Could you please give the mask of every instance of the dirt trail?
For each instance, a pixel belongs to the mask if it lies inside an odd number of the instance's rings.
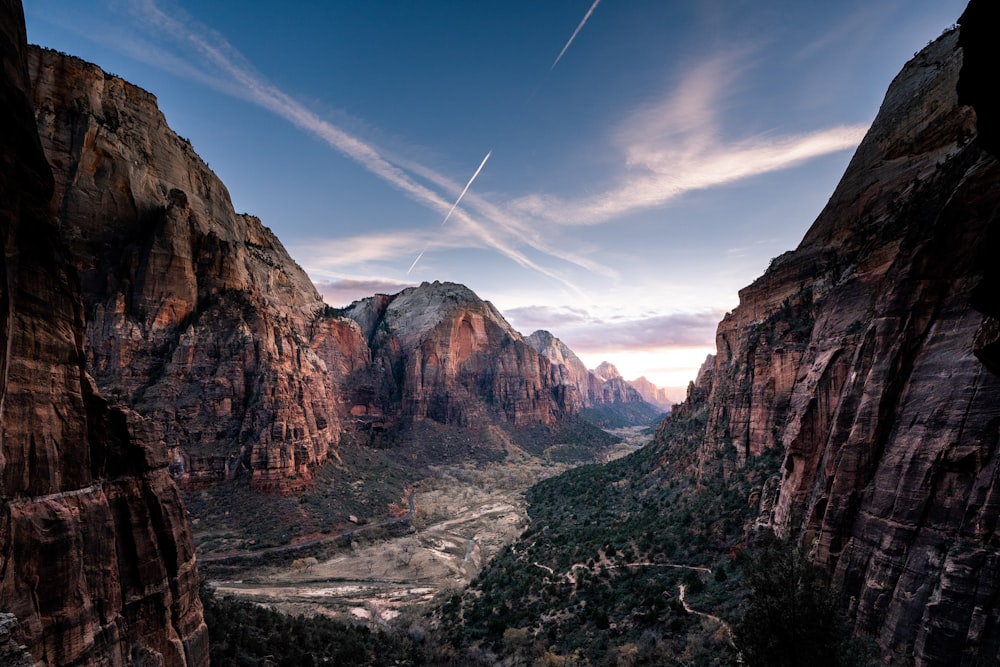
[[[683,608],[687,613],[697,615],[715,622],[719,624],[725,631],[731,645],[736,648],[735,636],[730,625],[723,619],[715,615],[693,609],[687,602],[685,598],[686,587],[685,584],[678,584],[679,594],[679,600]],[[742,655],[738,653],[738,663],[743,664]]]

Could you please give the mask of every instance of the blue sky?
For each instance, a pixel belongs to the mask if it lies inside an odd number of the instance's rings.
[[[831,193],[894,76],[910,56],[957,19],[965,2],[949,0],[810,1],[806,0],[543,0],[495,2],[337,0],[333,2],[199,2],[168,0],[25,0],[29,41],[78,55],[154,93],[172,129],[188,139],[228,186],[236,209],[257,215],[275,232],[333,305],[431,280],[462,282],[493,303],[525,334],[544,327],[569,344],[592,367],[607,358],[629,379],[643,375],[662,386],[684,387],[714,345],[715,325],[738,301],[737,291],[762,273],[771,257],[795,247]]]

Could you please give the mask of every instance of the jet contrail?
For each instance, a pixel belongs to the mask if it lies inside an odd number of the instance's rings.
[[[550,67],[550,71],[553,70],[556,65],[561,59],[589,19],[601,0],[595,0],[571,36]]]
[[[490,149],[454,203],[449,210],[441,224],[442,228],[449,219],[474,181],[476,179],[491,155],[492,151]],[[429,243],[419,254],[411,265],[407,272],[407,276],[412,271],[429,247]]]
[[[426,248],[420,252],[409,268],[407,272],[408,276],[412,270],[416,265],[422,257],[425,252],[426,252]]]
[[[288,121],[359,164],[368,171],[401,191],[415,201],[436,211],[445,210],[449,206],[438,190],[432,190],[412,177],[410,171],[444,188],[451,188],[453,184],[439,174],[420,165],[404,166],[385,156],[374,146],[323,119],[279,88],[256,73],[245,57],[218,33],[178,9],[176,18],[159,7],[162,0],[123,0],[141,27],[153,30],[158,39],[165,34],[184,49],[179,56],[128,40],[119,41],[119,47],[133,57],[159,68],[201,83],[232,97],[252,103]],[[499,215],[496,207],[477,200],[473,206],[492,228],[475,220],[457,206],[464,198],[460,195],[441,224],[445,224],[450,217],[461,218],[467,230],[487,247],[492,248],[522,266],[563,284],[576,293],[582,293],[564,277],[533,262],[500,236],[513,236],[533,247],[539,247],[537,235],[526,235],[521,222],[506,215]],[[554,256],[588,268],[590,262],[561,253]],[[465,194],[485,164],[485,158],[461,194]],[[429,242],[410,268],[412,270],[429,248]],[[543,253],[552,254],[552,249],[540,247]],[[193,53],[200,57],[187,60]]]
[[[479,166],[474,173],[448,212],[441,224],[443,226],[450,217],[466,193],[473,182],[477,177],[491,155],[491,149],[486,155]]]

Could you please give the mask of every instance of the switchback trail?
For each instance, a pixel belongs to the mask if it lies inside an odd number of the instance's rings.
[[[714,621],[721,625],[725,631],[731,644],[736,648],[735,637],[729,624],[718,616],[704,612],[698,611],[689,606],[685,598],[686,587],[685,584],[678,584],[679,594],[679,600],[683,608],[687,613],[697,615]],[[740,655],[738,662],[742,663],[742,659]]]

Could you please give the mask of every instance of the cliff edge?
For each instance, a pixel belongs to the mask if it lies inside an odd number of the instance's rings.
[[[65,251],[49,209],[54,182],[40,145],[29,97],[24,20],[21,3],[4,0],[0,3],[0,123],[5,128],[0,143],[0,233],[4,246],[0,276],[0,606],[18,621],[4,626],[37,664],[118,665],[147,661],[173,666],[208,665],[208,639],[201,608],[193,543],[182,505],[159,446],[147,422],[131,411],[108,406],[86,372],[83,301],[76,275],[67,265]]]
[[[878,115],[828,203],[796,249],[775,259],[765,275],[740,292],[740,305],[718,325],[717,352],[676,417],[692,413],[693,404],[703,402],[709,412],[697,474],[724,474],[769,450],[783,451],[783,468],[761,522],[797,538],[840,587],[858,633],[874,636],[885,660],[911,654],[918,665],[943,664],[961,655],[994,658],[1000,653],[1000,551],[997,528],[1000,505],[1000,379],[977,354],[995,322],[975,306],[976,295],[990,271],[998,226],[1000,164],[978,142],[974,109],[959,104],[956,88],[963,60],[958,31],[952,29],[923,49],[892,82]],[[984,31],[995,35],[996,23]]]

